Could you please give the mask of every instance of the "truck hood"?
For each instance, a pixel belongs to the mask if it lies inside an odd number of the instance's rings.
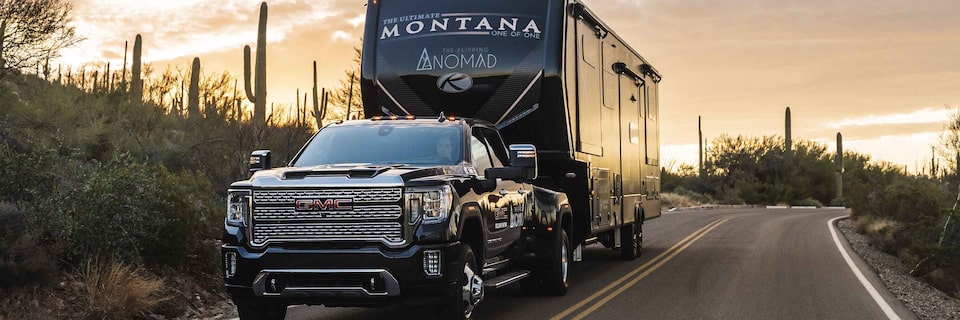
[[[434,184],[455,179],[471,178],[466,174],[467,169],[462,165],[454,166],[412,167],[403,165],[383,166],[377,166],[365,164],[347,164],[345,165],[327,165],[308,167],[287,167],[258,171],[248,180],[234,183],[231,187],[277,188],[322,186],[327,187],[396,187]]]

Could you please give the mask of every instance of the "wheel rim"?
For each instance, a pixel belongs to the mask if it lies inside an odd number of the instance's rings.
[[[567,283],[568,269],[568,258],[567,245],[565,241],[561,245],[561,270],[562,280],[565,285]]]
[[[643,238],[642,228],[642,224],[636,223],[634,228],[635,230],[634,236],[635,250],[635,254],[639,255],[640,251],[641,251]]]
[[[462,287],[462,300],[465,306],[463,312],[465,318],[470,318],[475,307],[483,298],[484,294],[483,281],[481,277],[474,271],[469,262],[464,264],[463,274],[465,281]]]

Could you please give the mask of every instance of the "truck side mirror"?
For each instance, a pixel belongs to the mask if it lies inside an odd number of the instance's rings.
[[[256,172],[262,170],[271,169],[271,150],[256,150],[251,153],[249,160],[249,171],[251,175]]]
[[[483,175],[488,179],[502,179],[519,181],[520,180],[532,180],[538,177],[536,147],[529,144],[516,144],[510,146],[510,165],[507,167],[487,168]]]
[[[531,144],[513,144],[509,146],[510,162],[510,166],[513,167],[524,168],[526,172],[526,179],[533,180],[538,177],[537,156],[537,151],[535,146]]]

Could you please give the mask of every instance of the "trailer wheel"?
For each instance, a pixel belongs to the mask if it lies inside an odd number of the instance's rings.
[[[252,301],[237,301],[236,304],[239,318],[242,320],[265,320],[284,319],[287,311],[287,306],[282,304],[260,303]]]
[[[636,222],[621,227],[620,229],[621,255],[624,260],[632,260],[638,257],[642,254],[642,222],[639,220],[634,221]]]
[[[565,230],[561,229],[558,241],[557,248],[552,255],[544,273],[543,274],[542,283],[547,293],[551,295],[562,296],[566,294],[569,286],[568,274],[571,257],[570,243]]]
[[[478,269],[477,264],[472,248],[468,245],[464,245],[461,251],[460,259],[458,264],[461,275],[458,277],[456,290],[449,305],[440,308],[440,315],[442,319],[453,319],[462,320],[471,319],[474,310],[483,298],[484,294],[483,282]]]

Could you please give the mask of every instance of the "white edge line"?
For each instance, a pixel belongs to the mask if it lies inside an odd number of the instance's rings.
[[[871,283],[867,280],[863,274],[855,264],[841,243],[834,225],[834,222],[847,216],[842,216],[831,219],[828,223],[833,239],[838,249],[849,267],[874,300],[884,312],[888,319],[895,320],[899,320],[901,319],[885,300],[881,296]]]

